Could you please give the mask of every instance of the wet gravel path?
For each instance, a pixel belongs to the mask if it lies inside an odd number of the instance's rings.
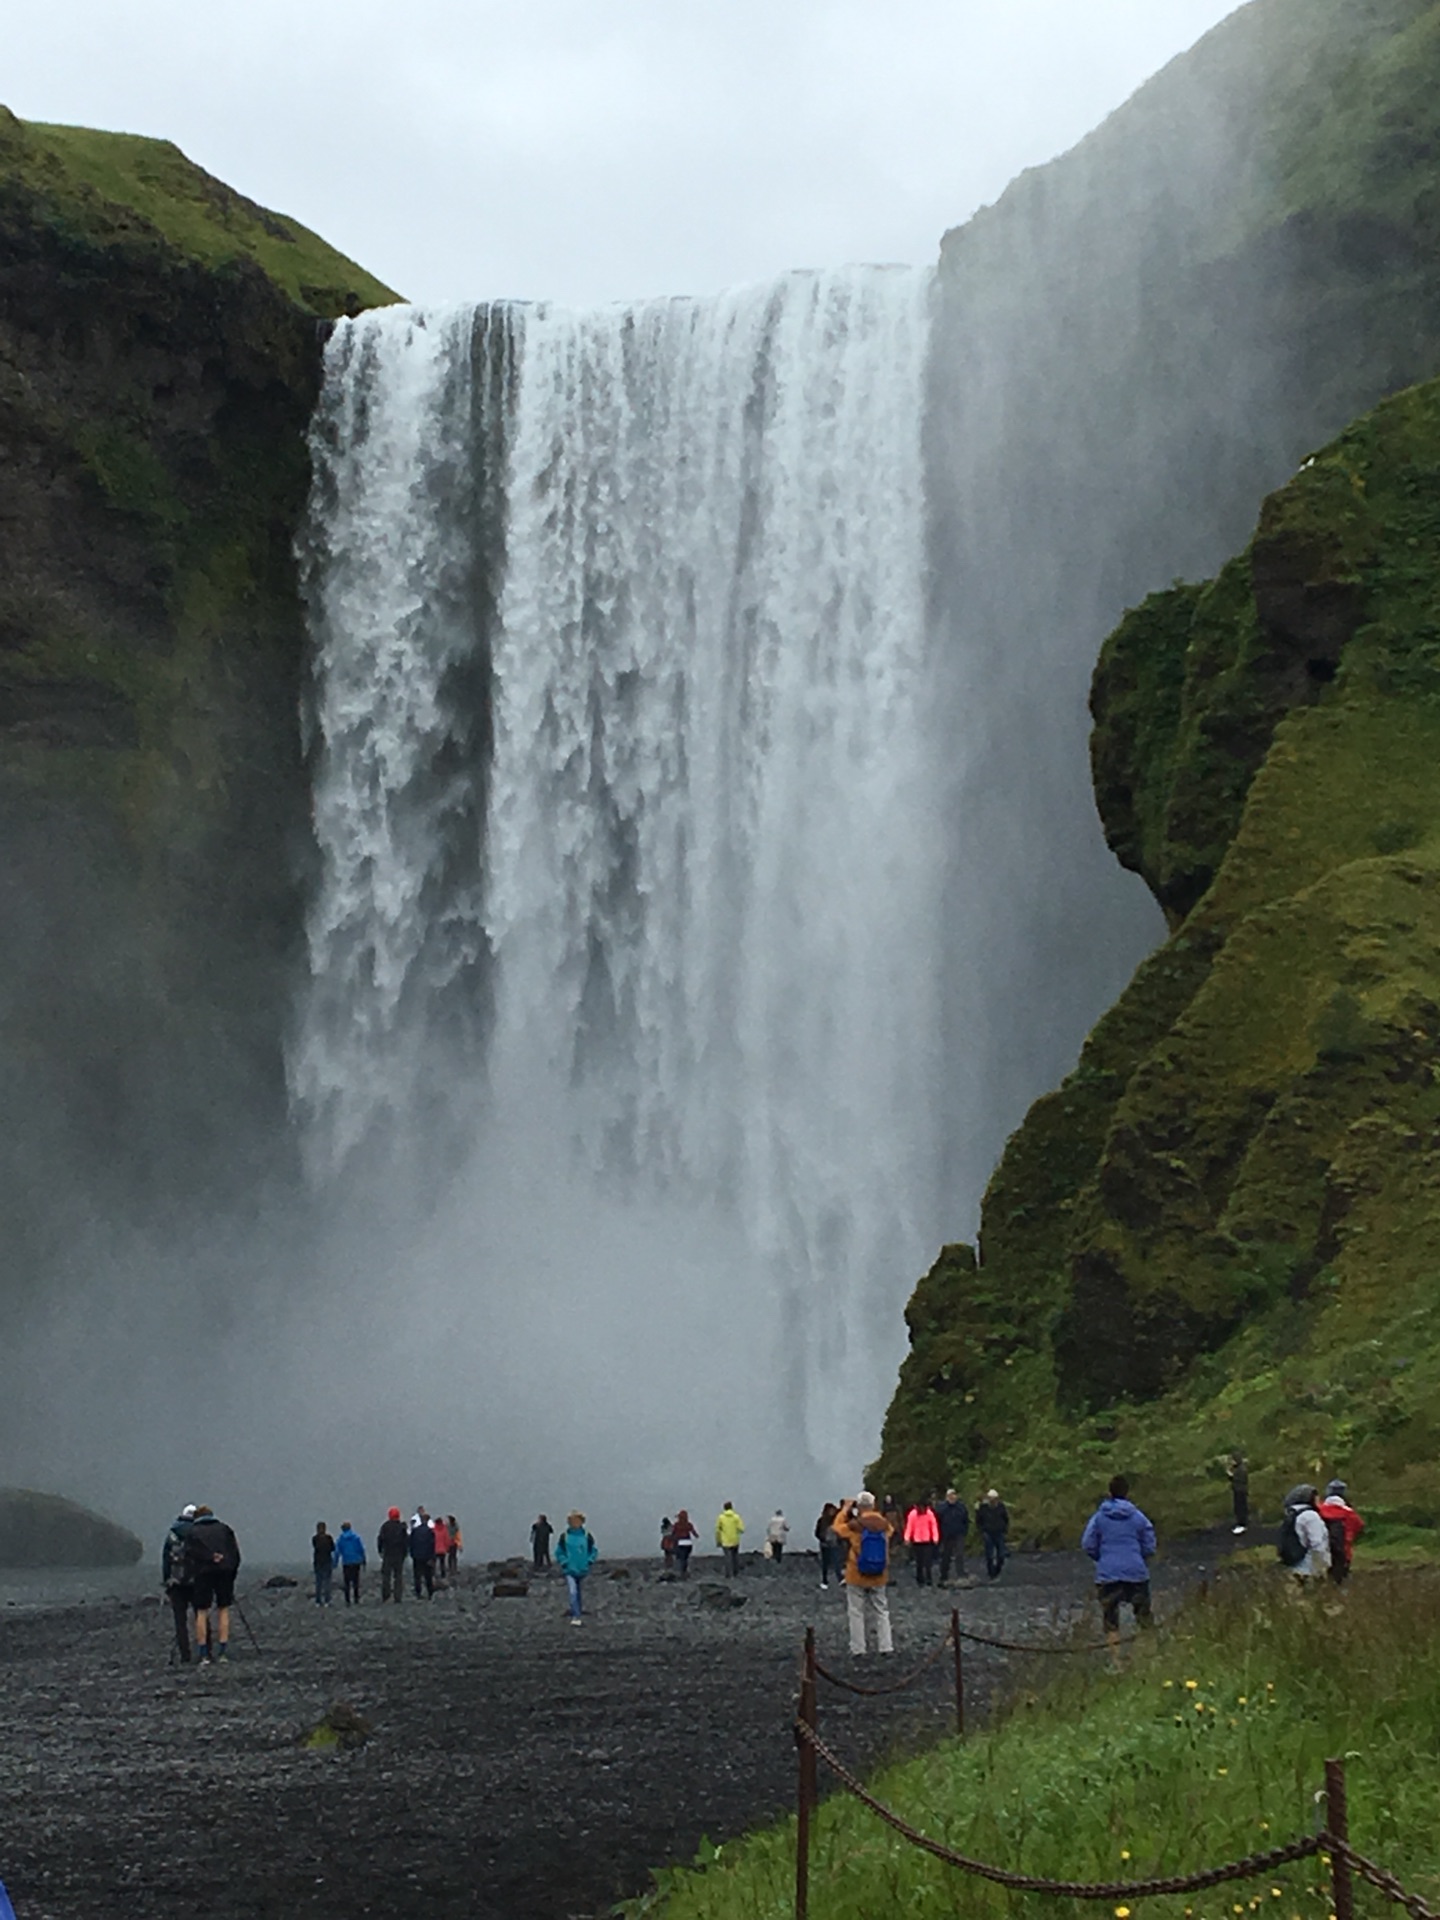
[[[750,1562],[732,1590],[745,1605],[712,1609],[701,1601],[717,1565],[697,1561],[689,1586],[664,1583],[650,1565],[602,1563],[589,1582],[590,1616],[579,1632],[567,1625],[561,1581],[538,1581],[525,1598],[492,1598],[489,1577],[472,1570],[432,1601],[381,1607],[371,1589],[360,1608],[317,1610],[303,1588],[263,1590],[248,1569],[242,1597],[260,1652],[236,1620],[231,1661],[213,1670],[167,1665],[169,1613],[150,1598],[0,1611],[0,1872],[20,1920],[132,1920],[195,1909],[211,1920],[379,1914],[461,1920],[587,1920],[648,1885],[648,1867],[691,1857],[703,1834],[719,1840],[789,1808],[795,1776],[790,1720],[802,1630],[813,1621],[824,1661],[848,1671],[842,1593],[819,1591],[814,1560],[798,1559],[775,1571]],[[1015,1555],[1000,1580],[945,1594],[900,1578],[892,1593],[899,1670],[907,1669],[942,1636],[952,1603],[973,1631],[1024,1640],[1059,1635],[1078,1618],[1093,1626],[1090,1565],[1080,1555]],[[954,1726],[951,1670],[941,1661],[915,1690],[893,1702],[858,1702],[824,1689],[824,1725],[842,1753],[868,1763],[943,1737]],[[358,1752],[307,1750],[300,1738],[338,1700],[363,1713],[374,1732]],[[967,1650],[971,1719],[1008,1666],[1003,1656]],[[1157,1576],[1163,1593],[1194,1579],[1201,1548]]]

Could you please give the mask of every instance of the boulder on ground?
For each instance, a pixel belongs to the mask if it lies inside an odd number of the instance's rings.
[[[288,1589],[297,1587],[299,1583],[296,1578],[282,1574],[274,1574],[263,1582],[263,1587],[268,1590]]]
[[[26,1489],[0,1488],[0,1568],[103,1567],[135,1564],[144,1552],[143,1542],[129,1530],[63,1497]]]
[[[698,1603],[703,1609],[726,1610],[740,1607],[746,1604],[747,1596],[736,1592],[729,1586],[707,1584],[700,1587],[697,1597]]]
[[[492,1586],[492,1597],[526,1597],[528,1593],[528,1583],[522,1579],[510,1575],[495,1580]]]
[[[311,1750],[337,1749],[350,1752],[364,1746],[371,1736],[373,1728],[369,1720],[348,1702],[338,1701],[331,1704],[323,1718],[312,1728],[306,1729],[300,1736],[300,1744]]]

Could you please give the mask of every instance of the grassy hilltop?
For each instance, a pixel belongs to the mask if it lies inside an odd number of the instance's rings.
[[[955,1478],[1002,1481],[1024,1532],[1062,1538],[1117,1461],[1139,1476],[1139,1495],[1175,1529],[1224,1513],[1223,1456],[1236,1445],[1250,1452],[1253,1496],[1274,1515],[1283,1486],[1306,1474],[1345,1473],[1368,1511],[1419,1529],[1440,1521],[1440,498],[1440,382],[1390,399],[1311,460],[1266,504],[1252,545],[1213,580],[1152,596],[1107,641],[1094,681],[1096,794],[1111,848],[1148,880],[1173,930],[1091,1037],[1072,1076],[1035,1106],[1009,1145],[984,1201],[981,1249],[947,1248],[908,1306],[912,1346],[886,1426],[878,1480],[907,1489]]]

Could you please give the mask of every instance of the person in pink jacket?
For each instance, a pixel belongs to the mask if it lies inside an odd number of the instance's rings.
[[[911,1547],[917,1585],[929,1586],[934,1584],[933,1569],[934,1557],[940,1538],[940,1528],[932,1497],[911,1506],[905,1520],[904,1539]]]

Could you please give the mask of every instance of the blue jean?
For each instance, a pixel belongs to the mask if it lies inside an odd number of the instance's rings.
[[[820,1542],[820,1569],[822,1582],[828,1584],[833,1576],[838,1579],[840,1574],[839,1555],[834,1545],[826,1542]]]
[[[315,1592],[315,1601],[317,1605],[329,1605],[331,1600],[331,1590],[333,1571],[332,1566],[320,1567],[314,1568]]]
[[[582,1595],[583,1577],[567,1572],[565,1576],[569,1600],[570,1616],[574,1620],[583,1616]]]
[[[1004,1536],[988,1533],[982,1534],[987,1574],[993,1578],[998,1576],[1003,1566],[1006,1555]]]

